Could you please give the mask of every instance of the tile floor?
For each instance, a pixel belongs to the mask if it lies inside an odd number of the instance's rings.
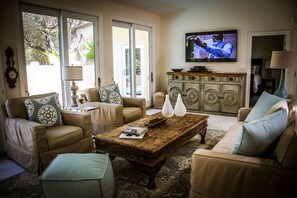
[[[209,129],[222,130],[227,131],[232,125],[236,123],[237,119],[237,117],[224,116],[218,115],[208,115],[210,114],[206,115],[209,116],[208,121],[208,127]],[[148,109],[147,112],[148,116],[149,115],[162,111],[159,109]],[[207,114],[202,114],[205,115]]]
[[[227,131],[237,120],[237,118],[236,117],[232,117],[215,115],[207,115],[209,116],[208,121],[208,128],[210,129],[223,130]],[[24,169],[20,166],[11,160],[10,160],[5,157],[1,158],[0,159],[0,181],[10,177],[14,175],[24,171]],[[146,114],[150,115],[162,111],[159,109],[148,109]]]

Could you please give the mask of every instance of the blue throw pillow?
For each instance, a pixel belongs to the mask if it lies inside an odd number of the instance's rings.
[[[282,132],[286,129],[288,120],[287,113],[285,109],[279,111],[260,119],[247,123],[243,124],[241,128],[237,138],[231,150],[231,154],[240,154],[244,155],[253,156],[269,157],[273,152],[273,150],[276,145],[278,137],[282,134]]]
[[[284,99],[274,95],[272,95],[264,91],[259,98],[256,104],[252,109],[245,120],[245,122],[250,122],[258,119],[263,118],[268,111],[273,105],[281,100],[283,100]]]

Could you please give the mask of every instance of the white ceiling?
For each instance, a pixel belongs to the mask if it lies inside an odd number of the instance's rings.
[[[199,0],[107,0],[109,1],[116,2],[116,3],[136,8],[140,9],[160,15],[165,14],[183,9],[188,8],[194,5]]]

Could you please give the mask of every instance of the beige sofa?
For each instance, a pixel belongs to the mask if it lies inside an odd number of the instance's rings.
[[[23,100],[29,98],[34,99],[56,94],[54,93],[50,93],[46,94],[42,94],[28,97],[13,98],[7,99],[5,104],[7,115],[5,119],[5,126],[6,148],[7,156],[15,161],[29,171],[35,173],[41,173],[56,156],[57,154],[64,153],[85,153],[94,152],[94,148],[92,140],[92,128],[90,115],[86,113],[73,112],[64,110],[60,113],[62,114],[63,125],[55,126],[47,128],[46,126],[29,120],[27,110]]]
[[[138,98],[122,97],[123,101],[123,105],[117,104],[105,103],[101,102],[99,95],[98,88],[90,88],[85,90],[83,95],[86,99],[86,104],[89,106],[94,106],[99,108],[87,112],[90,113],[94,131],[94,135],[103,132],[116,128],[130,122],[134,121],[143,117],[146,113],[146,102],[144,98]]]
[[[231,127],[227,133],[215,147],[211,150],[198,149],[192,155],[191,178],[191,188],[189,193],[189,197],[229,198],[284,197],[297,197],[297,190],[295,189],[297,178],[297,132],[296,113],[292,109],[293,105],[291,105],[291,110],[289,116],[289,120],[287,128],[282,134],[278,141],[275,149],[273,158],[263,158],[240,155],[230,154],[231,149],[234,143],[240,128],[243,124],[246,117],[251,109],[239,109],[238,121],[235,125]],[[293,99],[296,107],[296,96],[291,96]]]

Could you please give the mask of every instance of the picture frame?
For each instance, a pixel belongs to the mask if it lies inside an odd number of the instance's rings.
[[[86,105],[86,101],[84,97],[80,97],[76,99],[78,107],[81,108],[88,106]]]

